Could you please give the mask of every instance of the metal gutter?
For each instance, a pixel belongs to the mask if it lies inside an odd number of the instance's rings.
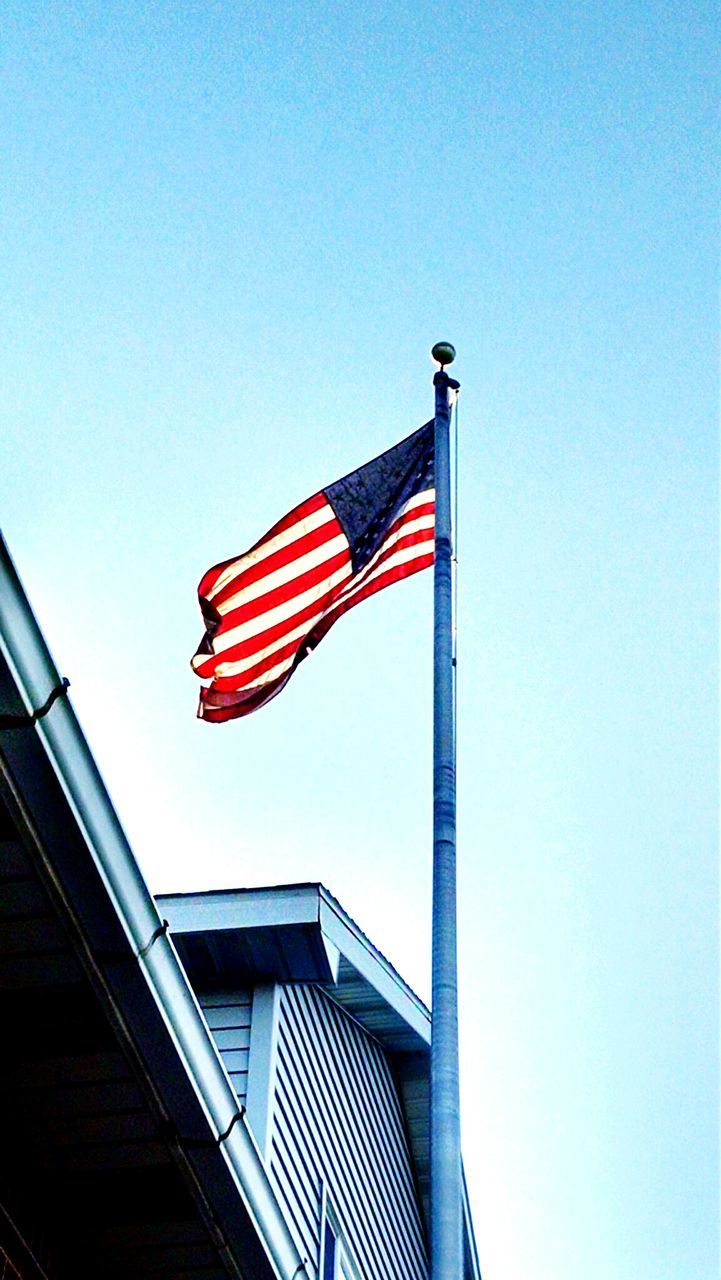
[[[81,835],[115,917],[112,921],[86,912],[83,922],[91,947],[96,940],[100,951],[111,934],[115,951],[104,956],[104,972],[118,990],[124,983],[136,999],[129,1016],[145,1057],[167,1063],[173,1056],[142,1029],[161,1020],[191,1087],[186,1112],[201,1140],[188,1143],[187,1159],[196,1171],[205,1169],[217,1180],[219,1152],[228,1175],[216,1216],[227,1242],[237,1235],[238,1204],[234,1191],[253,1226],[275,1277],[290,1280],[304,1272],[304,1263],[292,1240],[255,1143],[201,1013],[126,838],[40,630],[28,602],[4,540],[0,534],[0,650],[9,669],[22,707],[3,708],[2,727],[8,729],[6,758],[22,762],[30,747],[38,743]],[[240,1275],[247,1274],[245,1258],[236,1255],[235,1266]],[[78,916],[78,903],[67,894],[68,910]],[[26,725],[16,720],[17,711],[25,711]],[[128,976],[129,952],[137,960]],[[68,876],[79,876],[78,866],[68,869]],[[59,892],[68,892],[56,874]],[[48,706],[53,690],[60,692]]]

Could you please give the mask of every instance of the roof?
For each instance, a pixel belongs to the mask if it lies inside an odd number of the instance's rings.
[[[159,895],[156,899],[161,914],[166,917],[185,967],[196,989],[239,980],[266,981],[312,981],[326,986],[336,1000],[391,1052],[426,1052],[430,1045],[431,1016],[425,1005],[322,884],[308,883],[259,888]]]
[[[28,1275],[44,1276],[42,1259],[33,1260],[32,1240],[20,1241],[17,1226],[35,1220],[53,1243],[52,1274],[144,1277],[149,1274],[215,1280],[225,1276],[289,1279],[303,1270],[261,1159],[206,1024],[131,851],[4,543],[0,538],[0,962],[0,1014],[3,1030],[0,1106],[3,1140],[0,1173],[16,1225],[0,1220],[0,1236],[9,1238]]]
[[[322,986],[335,1001],[380,1042],[392,1058],[400,1088],[420,1196],[428,1224],[430,1167],[430,1012],[387,959],[321,883],[304,883],[269,887],[158,895],[156,900],[161,914],[168,920],[172,936],[190,980],[197,991],[258,982],[313,982]],[[464,1179],[465,1276],[480,1277],[469,1204]]]

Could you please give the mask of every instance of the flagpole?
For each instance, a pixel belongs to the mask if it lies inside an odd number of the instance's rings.
[[[430,1096],[431,1180],[431,1280],[462,1280],[461,1173],[458,1049],[456,906],[456,802],[454,705],[451,488],[450,479],[450,415],[449,390],[457,390],[460,385],[446,374],[445,367],[455,359],[455,348],[446,342],[434,345],[432,355],[441,367],[434,376],[435,398],[435,512],[434,629],[433,832],[432,1003],[431,1084]]]

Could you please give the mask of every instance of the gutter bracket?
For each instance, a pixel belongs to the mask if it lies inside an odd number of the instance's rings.
[[[242,1119],[246,1112],[246,1107],[241,1105],[240,1109],[234,1114],[228,1126],[224,1132],[217,1137],[216,1141],[219,1146],[228,1138],[236,1122]]]
[[[55,701],[60,697],[65,695],[70,686],[70,680],[64,677],[60,684],[55,687],[41,707],[29,713],[15,714],[0,714],[0,730],[22,728],[31,728],[48,713]]]

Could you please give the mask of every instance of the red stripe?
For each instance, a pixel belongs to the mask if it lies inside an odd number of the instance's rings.
[[[211,603],[216,610],[221,611],[223,603],[238,592],[323,545],[342,532],[336,519],[333,518],[317,529],[300,536],[292,542],[272,553],[262,560],[243,568],[243,562],[239,562],[238,573],[218,592],[214,595]]]
[[[324,494],[321,492],[300,504],[279,521],[250,548],[239,556],[233,557],[212,567],[203,576],[198,587],[198,595],[207,598],[218,578],[230,567],[234,564],[240,564],[245,557],[273,537],[283,532],[297,522],[328,504]]]
[[[195,668],[199,675],[212,675],[212,667],[217,664],[233,661],[239,661],[254,654],[276,641],[281,641],[285,635],[303,623],[312,619],[329,607],[337,596],[338,588],[334,588],[316,601],[293,614],[279,623],[253,635],[217,654],[208,655],[207,660],[211,665],[211,669],[203,673],[199,667]]]
[[[221,663],[241,661],[277,643],[273,651],[236,676],[215,677],[209,687],[201,689],[198,716],[217,723],[244,716],[271,700],[286,684],[298,664],[346,611],[388,586],[428,567],[434,562],[433,527],[403,533],[403,527],[420,518],[434,515],[434,498],[399,514],[387,533],[371,567],[367,566],[352,578],[327,590],[317,601],[218,654],[196,654],[203,661],[195,669],[201,677],[211,676]],[[237,572],[210,604],[211,612],[240,591],[321,546],[343,531],[335,517],[325,525],[299,538],[257,564],[243,568],[243,556],[210,569],[201,582],[199,594],[207,594],[225,571],[237,564]],[[318,585],[351,560],[347,547],[321,564],[224,615],[215,636],[223,636],[241,624],[259,618],[261,626],[263,615]],[[253,546],[253,551],[300,520],[329,504],[321,492],[289,513]],[[427,550],[403,564],[387,567],[390,560],[399,552],[411,547],[422,548],[427,544]],[[256,682],[282,661],[295,658],[282,675],[258,687]],[[317,616],[320,610],[323,614],[300,638],[282,642],[288,633]]]
[[[384,563],[399,551],[412,546],[421,545],[426,542],[432,547],[434,543],[434,530],[426,528],[396,537],[395,541],[389,544],[387,539],[383,543],[371,570],[367,572],[362,580],[364,584],[372,580],[381,569]],[[361,579],[362,572],[343,587],[343,595],[352,593]]]
[[[222,663],[237,661],[253,655],[296,628],[304,622],[309,622],[332,604],[344,587],[345,583],[335,585],[315,600],[307,604],[281,621],[238,642],[217,653],[206,654],[199,649],[195,658],[202,658],[202,662],[196,662],[193,668],[201,678],[214,677],[216,667]],[[233,679],[237,682],[246,680],[244,673],[233,677],[221,677],[225,679]],[[224,624],[216,634],[224,635],[229,629]],[[349,562],[349,553],[344,552],[345,563]],[[262,616],[266,609],[258,610],[258,616]],[[296,643],[301,644],[302,636]],[[305,578],[302,585],[307,585]]]
[[[336,620],[357,604],[389,585],[412,575],[433,564],[435,551],[430,550],[426,555],[387,570],[381,575],[372,577],[357,594],[340,601],[330,609],[312,630],[309,637],[312,641],[311,648],[315,646],[327,633]]]
[[[213,687],[226,692],[241,690],[257,683],[260,677],[284,660],[295,654],[305,639],[305,635],[292,640],[279,647],[239,674],[226,676],[219,675],[214,677]]]
[[[385,542],[400,525],[424,516],[430,515],[434,517],[435,509],[434,497],[432,497],[421,504],[412,507],[401,512],[390,527],[384,539]]]
[[[413,508],[404,510],[397,516],[392,525],[388,528],[381,544],[382,546],[389,542],[402,526],[410,522],[425,516],[435,516],[435,510],[434,497]],[[425,531],[429,536],[433,536],[433,525]]]
[[[347,546],[325,561],[295,578],[259,596],[231,611],[224,616],[216,635],[224,635],[238,626],[259,617],[280,605],[291,601],[305,591],[320,584],[338,570],[349,564],[350,556]],[[337,590],[342,589],[343,584],[338,584]]]
[[[225,614],[215,635],[223,635],[232,629],[265,613],[316,585],[349,560],[349,553],[345,550],[306,573],[252,600]],[[398,517],[389,531],[385,541],[389,541],[403,525],[422,515],[432,515],[434,511],[433,501],[429,501]],[[235,578],[218,596],[212,603],[213,608],[238,590],[239,579]],[[338,521],[334,518],[322,529],[327,530],[326,538],[319,540],[319,544],[342,532]],[[422,530],[413,535],[403,535],[397,541],[394,548],[412,543],[404,540],[432,536],[432,530]],[[256,581],[264,575],[263,570],[268,562],[264,561],[260,566],[253,566],[259,571],[253,575]],[[199,675],[212,674],[212,656],[208,654],[211,670],[195,667]],[[376,572],[378,566],[392,551],[382,552],[372,571]],[[252,639],[249,648],[240,650],[239,657],[254,651]],[[299,613],[296,624],[302,619]],[[294,548],[299,544],[294,543],[290,546]],[[320,509],[317,503],[314,510]],[[305,543],[306,539],[298,540]]]
[[[291,667],[284,675],[260,689],[227,693],[215,693],[211,685],[211,689],[201,688],[198,710],[198,718],[214,722],[222,722],[244,716],[264,705],[280,692],[292,675],[294,667]]]
[[[339,596],[340,588],[334,587],[327,591],[316,601],[310,603],[273,626],[267,628],[211,657],[218,663],[241,660],[258,652],[276,641],[282,640],[284,636],[305,622],[309,623],[320,614],[328,610]]]
[[[329,598],[332,593],[327,593],[323,615],[309,632],[275,649],[251,667],[233,675],[215,676],[214,685],[218,690],[231,691],[245,688],[294,652],[308,639],[312,638],[312,648],[327,632],[334,621],[355,605],[380,590],[431,565],[435,556],[432,545],[426,554],[384,570],[379,563],[363,586],[332,604]],[[217,661],[235,661],[251,655],[253,651],[260,651],[275,639],[281,639],[285,631],[291,630],[318,611],[319,605],[303,610],[292,619],[293,625],[280,625],[224,653]],[[417,531],[399,540],[403,546],[420,545],[424,531]],[[199,670],[197,674],[211,676],[216,659],[212,658],[207,671]],[[384,559],[400,548],[396,546],[385,552]]]
[[[328,504],[324,493],[321,491],[299,504],[280,520],[262,537],[249,550],[254,550],[272,537],[283,532],[299,520],[304,518]]]
[[[339,588],[335,586],[317,601],[310,604],[276,625],[247,639],[217,655],[210,655],[203,668],[195,667],[197,674],[204,678],[214,676],[214,669],[222,663],[239,661],[261,651],[269,645],[282,640],[284,636],[304,622],[308,622],[327,611],[337,599]],[[227,688],[239,688],[252,681],[254,667],[233,675],[214,677]],[[268,670],[278,659],[279,648],[269,658]],[[304,639],[305,633],[289,643],[299,648]],[[265,657],[259,662],[266,663]]]

